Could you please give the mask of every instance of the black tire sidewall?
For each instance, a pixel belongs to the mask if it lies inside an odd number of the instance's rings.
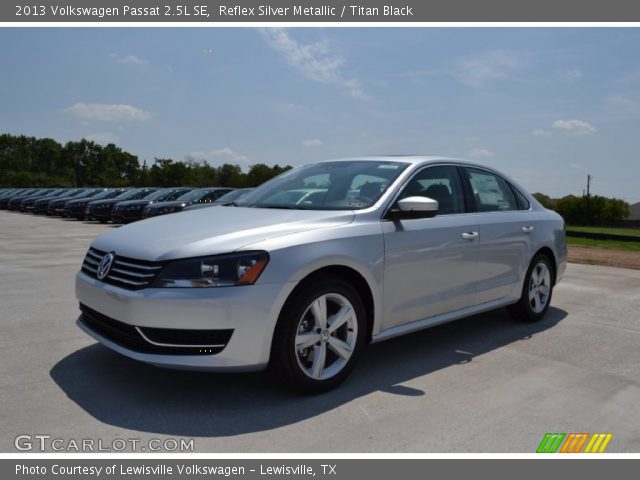
[[[276,373],[288,386],[307,393],[317,393],[331,389],[342,383],[352,370],[365,344],[366,332],[366,314],[361,298],[357,291],[352,285],[337,277],[319,277],[304,284],[293,292],[285,305],[279,318],[272,347],[272,367],[276,369]],[[337,374],[325,380],[315,380],[306,375],[299,367],[295,347],[295,339],[300,319],[312,302],[318,297],[330,293],[334,293],[344,296],[351,304],[356,314],[358,330],[355,348],[351,357],[343,369]]]

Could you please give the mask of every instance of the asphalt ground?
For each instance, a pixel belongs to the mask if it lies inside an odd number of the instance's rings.
[[[347,382],[336,390],[320,396],[301,396],[282,389],[267,373],[217,374],[164,370],[127,359],[94,342],[74,325],[79,312],[74,295],[74,276],[92,239],[114,226],[0,211],[0,452],[16,452],[16,436],[30,434],[34,452],[41,451],[34,435],[45,435],[45,451],[51,451],[52,438],[59,449],[92,439],[94,448],[133,449],[144,451],[169,439],[193,439],[194,452],[534,452],[546,432],[605,432],[614,434],[606,452],[640,452],[640,271],[607,267],[572,264],[555,291],[548,317],[536,324],[514,322],[502,309],[370,346]],[[176,446],[170,441],[163,445],[170,450]]]

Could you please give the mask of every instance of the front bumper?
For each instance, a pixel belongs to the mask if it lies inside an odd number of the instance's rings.
[[[115,223],[128,223],[140,220],[142,219],[142,209],[134,209],[130,210],[124,209],[113,209],[111,216],[111,220]]]
[[[76,296],[80,303],[101,314],[124,324],[142,329],[219,330],[234,330],[226,346],[219,353],[190,355],[182,353],[176,354],[168,347],[168,353],[150,353],[130,348],[115,337],[109,338],[83,321],[82,316],[77,320],[80,328],[106,346],[133,359],[160,366],[186,369],[251,371],[263,369],[268,364],[273,333],[280,310],[296,283],[276,284],[258,284],[244,287],[152,289],[132,291],[104,283],[79,272],[76,276]]]
[[[109,221],[111,217],[112,207],[90,207],[89,209],[85,208],[85,213],[87,217],[101,221]]]

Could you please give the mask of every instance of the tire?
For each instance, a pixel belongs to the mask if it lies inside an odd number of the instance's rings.
[[[516,319],[527,322],[535,322],[541,320],[545,315],[549,307],[551,300],[553,291],[554,275],[551,261],[547,255],[543,254],[538,254],[533,259],[527,271],[520,300],[515,304],[508,307],[510,314]]]
[[[292,294],[282,311],[275,331],[272,346],[270,368],[286,386],[307,393],[319,393],[333,389],[345,380],[353,368],[365,344],[367,326],[365,310],[361,298],[354,287],[340,278],[333,276],[323,276],[307,282]]]

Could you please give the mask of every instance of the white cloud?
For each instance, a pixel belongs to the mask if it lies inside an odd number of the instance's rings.
[[[308,147],[317,147],[323,145],[323,143],[321,140],[317,139],[307,139],[309,140],[305,140],[302,142],[303,146]]]
[[[341,87],[352,97],[363,100],[369,99],[368,95],[362,90],[359,80],[346,77],[342,71],[346,62],[342,57],[333,53],[326,41],[304,44],[297,41],[283,28],[267,28],[260,31],[269,45],[281,54],[287,62],[299,71],[306,77],[316,82]]]
[[[548,130],[542,129],[535,129],[531,131],[531,135],[541,137],[549,136],[552,135],[552,132]]]
[[[629,97],[617,94],[612,94],[605,98],[606,105],[612,113],[616,114],[616,116],[624,118],[634,118],[640,115],[640,101]]]
[[[108,56],[113,59],[119,63],[133,65],[140,65],[147,64],[147,61],[140,58],[133,54],[119,55],[115,53],[112,53]]]
[[[217,149],[210,151],[196,151],[192,152],[187,156],[194,159],[215,162],[228,162],[235,163],[243,167],[248,167],[248,156],[240,154],[229,147],[225,147],[223,148]]]
[[[126,104],[112,104],[90,103],[79,102],[62,110],[84,120],[117,121],[143,121],[151,118],[151,113]]]
[[[575,170],[582,170],[583,168],[581,164],[577,163],[571,163],[569,167]]]
[[[576,68],[571,68],[560,72],[559,76],[563,80],[567,82],[571,82],[571,83],[580,81],[582,79],[583,75],[580,69]]]
[[[507,78],[511,73],[521,67],[524,63],[520,55],[510,51],[501,50],[497,50],[466,58],[458,62],[451,72],[451,75],[459,81],[467,85],[474,87],[482,87],[493,81]]]
[[[598,130],[586,121],[575,119],[571,119],[569,120],[557,120],[552,124],[553,128],[561,130],[577,135],[589,135],[594,133]]]
[[[483,148],[473,148],[468,152],[468,156],[475,158],[485,158],[494,156],[493,152],[487,149]]]
[[[111,143],[115,144],[119,142],[119,137],[111,132],[100,132],[98,133],[94,133],[84,136],[85,139],[89,140],[102,145],[106,145]]]

